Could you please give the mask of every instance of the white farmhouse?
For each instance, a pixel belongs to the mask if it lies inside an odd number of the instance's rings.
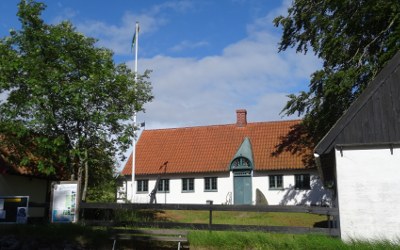
[[[338,220],[342,239],[348,241],[353,239],[370,240],[379,240],[383,239],[394,240],[400,239],[400,115],[400,52],[386,64],[384,68],[319,143],[314,151],[324,183],[336,189],[334,203],[339,209],[339,216]]]
[[[128,200],[135,203],[148,203],[152,202],[163,203],[206,204],[207,200],[216,204],[259,204],[282,205],[318,205],[330,199],[330,192],[323,188],[316,169],[303,164],[301,154],[294,155],[288,152],[284,152],[278,155],[273,154],[281,140],[293,126],[299,124],[299,120],[287,121],[247,123],[247,111],[242,109],[236,112],[237,119],[235,124],[150,130],[144,130],[139,138],[136,149],[134,185],[132,185],[132,154],[121,173],[125,180],[118,192],[118,201]]]

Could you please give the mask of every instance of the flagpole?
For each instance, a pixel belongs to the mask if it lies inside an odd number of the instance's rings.
[[[134,128],[133,136],[133,140],[132,161],[132,186],[131,201],[133,204],[134,199],[135,187],[135,171],[136,151],[136,117],[137,113],[134,109],[133,116],[133,130]],[[137,83],[138,61],[138,48],[139,28],[139,23],[137,22],[136,21],[134,38],[133,42],[135,43],[135,53],[134,72],[135,76],[134,74],[135,86]]]

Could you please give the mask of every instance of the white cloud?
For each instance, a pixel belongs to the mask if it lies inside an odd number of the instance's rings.
[[[248,38],[227,46],[221,54],[198,59],[192,58],[178,58],[162,56],[140,60],[140,69],[154,69],[151,78],[155,100],[151,103],[146,105],[147,113],[139,115],[139,119],[146,120],[146,128],[158,128],[235,123],[235,110],[241,108],[247,108],[249,122],[258,121],[278,120],[282,118],[281,111],[287,100],[287,96],[293,89],[304,88],[307,83],[309,75],[319,66],[319,62],[312,56],[299,55],[292,51],[277,53],[276,45],[280,37],[258,29],[256,33],[249,34]]]
[[[83,33],[90,36],[99,38],[98,45],[104,47],[112,49],[114,53],[119,55],[123,55],[131,53],[130,48],[133,34],[134,34],[135,24],[137,20],[140,20],[141,34],[154,32],[167,21],[162,18],[157,18],[147,15],[135,15],[129,12],[128,12],[123,15],[120,25],[110,25],[106,23],[99,21],[88,21],[81,23],[77,25],[78,30]]]
[[[89,36],[98,38],[99,40],[98,45],[104,47],[109,48],[114,51],[115,54],[120,55],[126,55],[131,53],[130,46],[135,27],[134,24],[140,20],[140,34],[151,33],[155,32],[164,26],[168,24],[168,19],[161,14],[166,11],[183,12],[192,8],[193,6],[192,2],[188,1],[177,1],[175,2],[166,2],[158,5],[154,5],[151,9],[144,11],[142,14],[127,12],[123,15],[121,22],[117,25],[113,25],[100,21],[87,21],[79,23],[77,25],[78,30]],[[194,46],[204,45],[199,42],[194,44]],[[189,44],[185,44],[184,45],[189,46]]]
[[[241,108],[248,109],[248,122],[276,120],[282,119],[281,111],[286,103],[288,94],[306,88],[310,74],[320,67],[320,62],[311,55],[298,55],[293,50],[278,53],[278,44],[280,37],[279,28],[273,27],[272,21],[274,17],[280,14],[284,14],[290,1],[284,1],[282,6],[268,13],[263,17],[248,24],[246,38],[226,46],[221,53],[201,58],[183,58],[160,55],[149,58],[140,58],[139,65],[139,73],[147,69],[152,69],[151,80],[155,99],[150,103],[145,105],[146,113],[139,113],[138,121],[146,120],[146,128],[161,128],[218,124],[234,123],[236,117],[235,110]],[[109,25],[103,22],[86,22],[78,25],[78,29],[89,35],[101,38],[99,44],[112,49],[118,54],[123,54],[130,51],[129,44],[132,34],[132,23],[140,19],[143,32],[154,32],[163,27],[168,27],[169,20],[161,13],[166,10],[185,11],[193,7],[187,0],[179,2],[168,2],[153,7],[144,14],[140,15],[129,13],[125,13],[119,26]],[[178,51],[183,49],[199,47],[209,45],[204,41],[197,42],[182,41],[171,49]],[[131,61],[127,65],[134,65]]]
[[[79,12],[71,8],[64,8],[61,14],[53,19],[52,22],[53,24],[57,24],[61,22],[62,21],[66,20],[70,20],[77,16],[79,13]],[[62,7],[61,3],[58,3],[59,7]]]
[[[194,8],[194,3],[191,1],[183,0],[179,0],[181,1],[168,1],[158,5],[153,6],[148,12],[153,15],[155,15],[163,11],[168,10],[172,10],[178,12],[185,12]]]

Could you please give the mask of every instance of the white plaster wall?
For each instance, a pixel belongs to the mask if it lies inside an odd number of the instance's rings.
[[[379,240],[384,239],[393,240],[400,239],[400,148],[393,149],[393,155],[388,147],[387,149],[369,149],[343,150],[341,155],[340,151],[336,149],[336,167],[340,226],[342,239],[348,241],[352,239],[371,240]]]
[[[322,201],[330,201],[331,193],[324,189],[316,171],[307,171],[301,173],[309,173],[311,182],[311,190],[294,190],[295,177],[293,172],[269,172],[255,174],[252,179],[252,203],[256,205],[256,189],[258,189],[263,193],[267,200],[269,205],[320,205]],[[214,204],[229,204],[229,199],[233,204],[233,175],[231,171],[223,174],[210,174],[206,177],[218,177],[218,192],[208,192],[204,191],[204,175],[188,175],[182,176],[178,175],[166,177],[170,180],[170,191],[166,193],[157,192],[156,198],[158,204],[171,203],[200,204],[205,204],[207,200],[212,200]],[[149,195],[155,185],[156,177],[148,178],[139,178],[137,179],[149,179],[149,191],[145,193],[135,193],[133,200],[134,203],[149,203],[151,199]],[[269,190],[269,174],[275,175],[279,174],[283,175],[284,188],[281,190]],[[195,178],[195,192],[182,192],[182,178]],[[127,181],[128,199],[130,201],[132,188],[131,181]]]
[[[301,172],[301,174],[310,174],[310,190],[298,190],[294,189],[295,183],[295,174],[292,172],[286,172],[270,172],[260,173],[253,177],[253,204],[255,204],[256,198],[256,189],[259,189],[264,195],[269,205],[321,205],[321,201],[330,202],[331,198],[331,191],[324,189],[321,181],[316,171],[311,171]],[[283,175],[283,189],[276,190],[272,189],[269,189],[269,175]]]
[[[125,181],[123,181],[119,184],[121,185],[117,187],[116,202],[119,203],[125,203],[129,196],[127,196],[127,191],[128,187],[127,186],[127,182]],[[131,185],[131,182],[129,182],[129,185]]]
[[[24,176],[8,175],[0,175],[0,196],[29,196],[29,200],[33,202],[45,202],[46,200],[47,185],[47,181],[42,179],[32,178]],[[44,208],[29,208],[28,213],[29,211],[29,217],[43,217],[44,213]]]
[[[206,204],[206,200],[212,200],[214,204],[225,204],[229,192],[232,192],[233,187],[232,174],[228,172],[223,174],[221,173],[215,174],[211,173],[206,175],[184,175],[186,176],[177,175],[165,177],[169,180],[169,192],[157,192],[156,197],[157,203],[162,204],[167,203],[202,204]],[[134,203],[149,203],[151,199],[149,195],[155,186],[156,180],[154,176],[153,179],[149,178],[149,191],[145,193],[135,193],[133,200]],[[204,177],[217,177],[217,186],[218,190],[217,192],[211,191],[204,191]],[[194,192],[182,192],[182,178],[194,178]],[[128,197],[130,197],[132,188],[131,181],[128,181],[127,188],[128,186]],[[136,179],[142,179],[140,177]]]

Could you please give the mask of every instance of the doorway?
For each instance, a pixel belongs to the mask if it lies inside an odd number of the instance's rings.
[[[247,204],[251,205],[252,203],[252,181],[251,172],[252,171],[249,170],[245,171],[235,171],[233,172],[234,178],[234,204],[237,205],[243,204]]]

